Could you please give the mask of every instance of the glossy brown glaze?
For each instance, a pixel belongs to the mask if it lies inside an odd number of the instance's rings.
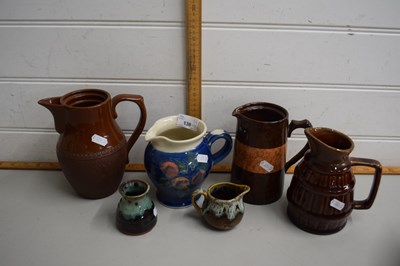
[[[155,226],[157,222],[157,216],[154,215],[154,207],[155,209],[154,205],[153,208],[149,210],[146,210],[142,218],[140,219],[129,220],[125,219],[121,213],[117,211],[116,218],[116,226],[118,230],[122,233],[129,235],[140,235],[145,234],[152,230]]]
[[[103,198],[115,192],[122,178],[125,166],[128,161],[128,153],[142,131],[146,120],[146,111],[142,97],[138,95],[121,94],[112,98],[106,91],[95,89],[84,89],[69,93],[61,97],[56,97],[39,100],[39,103],[50,110],[53,114],[56,130],[60,135],[57,145],[57,155],[64,174],[69,182],[79,195],[86,198]],[[115,121],[117,116],[115,108],[120,101],[130,101],[136,103],[140,109],[140,119],[131,137],[126,141],[125,136]],[[100,136],[100,142],[95,139]]]
[[[310,149],[305,155],[303,160],[296,166],[292,180],[287,192],[288,205],[287,212],[290,219],[296,226],[306,231],[317,234],[331,234],[340,231],[345,225],[353,209],[366,209],[370,208],[376,196],[381,177],[381,167],[380,163],[374,160],[348,157],[350,153],[353,149],[354,145],[351,139],[342,133],[331,129],[323,128],[309,128],[305,130]],[[367,199],[362,201],[355,201],[354,198],[355,179],[351,169],[353,165],[361,165],[375,168],[374,182],[373,182],[370,193]]]
[[[284,177],[285,173],[283,169],[279,171],[273,173],[265,174],[260,174],[249,172],[233,164],[231,178],[232,182],[239,184],[245,184],[251,187],[251,192],[245,195],[244,200],[247,203],[257,205],[267,204],[272,203],[280,199],[281,195],[282,196],[284,184]]]
[[[287,138],[295,128],[303,128],[311,126],[309,120],[295,121],[288,122],[288,112],[280,106],[274,104],[261,102],[257,102],[244,105],[237,108],[233,111],[233,115],[237,117],[237,122],[236,137],[234,147],[234,154],[232,166],[231,181],[235,183],[250,185],[251,191],[245,195],[244,200],[247,203],[260,205],[274,202],[280,198],[283,192],[283,188],[285,171],[294,163],[303,156],[306,149],[304,149],[297,154],[295,158],[286,163],[286,156]]]
[[[243,217],[243,213],[238,213],[235,218],[236,219],[230,220],[229,220],[225,214],[221,217],[217,217],[213,212],[209,211],[208,211],[203,214],[204,221],[205,220],[206,221],[208,225],[215,229],[222,230],[229,230],[233,228],[240,223]]]

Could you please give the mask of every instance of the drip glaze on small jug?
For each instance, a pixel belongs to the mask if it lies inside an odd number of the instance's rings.
[[[245,207],[243,201],[243,196],[250,191],[250,187],[246,185],[241,185],[228,182],[219,182],[221,183],[216,183],[209,187],[208,191],[198,190],[192,194],[192,204],[195,208],[202,216],[204,219],[212,228],[220,230],[230,230],[239,224],[243,218]],[[201,208],[196,201],[199,196],[203,196],[204,200]]]

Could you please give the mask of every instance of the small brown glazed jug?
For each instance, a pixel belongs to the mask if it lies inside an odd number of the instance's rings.
[[[246,185],[241,185],[228,182],[219,182],[211,185],[207,191],[199,190],[195,191],[192,195],[192,204],[195,208],[202,216],[207,223],[212,227],[219,230],[228,230],[233,228],[240,223],[244,215],[244,211],[245,207],[243,201],[243,196],[250,191],[250,187]],[[205,198],[201,207],[197,204],[196,200],[201,195]]]
[[[128,159],[128,153],[140,135],[144,127],[146,119],[146,111],[142,95],[121,94],[112,98],[108,92],[97,89],[83,89],[71,92],[61,97],[53,97],[40,100],[38,103],[50,110],[54,118],[56,131],[60,134],[57,144],[57,156],[63,172],[68,181],[81,197],[96,199],[108,196],[116,191],[121,181]],[[115,120],[117,118],[116,105],[123,101],[131,101],[138,105],[140,112],[140,119],[128,141],[126,141],[125,137]]]
[[[277,201],[282,196],[283,190],[285,173],[289,167],[302,158],[308,147],[304,147],[296,156],[286,162],[287,139],[296,128],[302,128],[311,127],[311,123],[307,120],[298,121],[292,120],[289,125],[288,118],[289,115],[286,109],[278,105],[264,102],[255,102],[246,104],[236,108],[233,112],[233,116],[237,117],[237,122],[236,137],[234,145],[234,153],[232,165],[231,181],[235,183],[249,185],[252,189],[244,198],[244,202],[257,205],[268,204]]]
[[[380,163],[376,160],[360,158],[348,157],[354,147],[354,143],[349,137],[342,133],[332,129],[326,128],[307,128],[305,131],[310,149],[306,153],[302,161],[296,166],[292,180],[287,192],[288,205],[287,212],[290,219],[295,225],[302,229],[311,233],[320,234],[331,234],[340,231],[346,224],[347,220],[353,209],[369,209],[372,205],[376,196],[380,182],[382,172]],[[368,198],[364,200],[358,201],[353,198],[354,194],[355,178],[352,172],[352,166],[364,166],[371,167],[375,169],[374,177]]]

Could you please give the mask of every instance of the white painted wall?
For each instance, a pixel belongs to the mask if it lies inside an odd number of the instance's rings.
[[[306,1],[290,0],[203,0],[203,119],[210,129],[223,128],[235,134],[236,119],[230,115],[234,108],[247,102],[262,101],[277,103],[289,110],[291,120],[307,118],[316,126],[330,127],[346,133],[355,141],[356,147],[352,155],[380,160],[386,166],[399,166],[400,134],[400,15],[400,2],[396,0],[377,1],[369,0]],[[61,95],[78,88],[95,87],[107,90],[112,94],[130,93],[143,95],[148,111],[147,129],[160,117],[185,112],[185,17],[183,0],[71,0],[67,1],[45,0],[0,0],[0,146],[0,161],[56,161],[55,146],[58,136],[55,132],[51,114],[36,102],[42,98]],[[118,109],[119,115],[118,122],[127,134],[133,129],[138,112],[133,104],[123,103]],[[142,163],[145,144],[143,134],[130,154],[131,162]],[[300,129],[289,141],[289,156],[294,154],[306,141]],[[230,156],[224,163],[230,163]]]

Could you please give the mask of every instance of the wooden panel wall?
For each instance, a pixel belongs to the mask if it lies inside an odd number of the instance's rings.
[[[246,1],[234,0],[203,0],[203,82],[202,115],[210,130],[218,128],[226,129],[234,135],[236,120],[230,115],[234,108],[247,102],[262,101],[277,103],[289,110],[291,120],[307,118],[316,126],[326,126],[342,131],[354,139],[356,146],[353,155],[378,159],[386,166],[399,166],[400,134],[400,76],[398,72],[400,68],[400,1],[346,0],[333,1],[261,0]],[[113,95],[121,93],[143,94],[148,111],[147,129],[160,117],[185,112],[185,17],[183,0],[78,0],[63,1],[47,0],[16,0],[12,1],[0,1],[0,100],[0,161],[56,161],[55,146],[57,138],[50,113],[36,103],[41,98],[60,95],[79,88],[95,87],[107,90]],[[118,121],[128,136],[136,120],[138,111],[133,104],[123,103],[118,109],[119,115]],[[129,156],[132,163],[142,163],[145,144],[143,134]],[[302,132],[297,131],[289,142],[289,156],[293,155],[306,141]],[[231,156],[224,161],[229,165]]]

